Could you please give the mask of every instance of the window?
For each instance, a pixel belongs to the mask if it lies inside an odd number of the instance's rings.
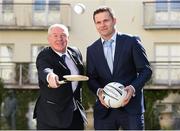
[[[61,19],[64,19],[61,12],[60,14],[60,0],[34,0],[35,3],[34,8],[35,10],[33,12],[33,25],[36,26],[48,26],[53,24],[62,22]],[[68,10],[64,8],[64,12],[66,13],[63,13],[66,16],[70,15],[69,14],[69,8]],[[44,3],[43,5],[41,4],[37,4],[40,3]],[[65,17],[65,18],[69,18],[70,17]],[[70,9],[70,6],[69,7]]]
[[[156,12],[155,16],[156,24],[159,25],[163,25],[168,26],[166,25],[175,26],[179,26],[180,18],[179,20],[180,14],[180,0],[165,0],[167,1],[161,0],[156,0]]]
[[[45,9],[46,4],[46,0],[35,0],[34,10],[39,11],[44,11]]]
[[[35,3],[34,10],[39,11],[44,11],[46,6],[46,3],[48,3],[48,9],[52,11],[59,11],[60,9],[60,0],[35,0]]]
[[[175,11],[180,11],[180,0],[156,0],[156,12],[167,12],[168,10]]]
[[[13,12],[13,0],[3,0],[2,3],[2,9],[4,13],[7,12]]]
[[[32,45],[31,53],[32,51],[31,55],[32,53],[32,62],[35,62],[37,57],[39,53],[45,46],[46,45]]]
[[[180,11],[180,0],[173,0],[171,3],[171,10],[174,11]]]
[[[36,63],[36,59],[39,53],[45,46],[46,45],[32,45],[31,50],[32,63],[30,64],[29,71],[29,75],[30,83],[34,84],[32,83],[38,83],[38,76],[35,61]]]
[[[11,62],[12,60],[13,54],[13,50],[12,45],[0,45],[0,61],[3,62]]]
[[[180,45],[178,44],[156,44],[155,47],[155,59],[157,63],[155,65],[155,69],[154,73],[155,75],[154,77],[155,83],[160,84],[166,84],[170,85],[175,84],[179,84],[180,82],[180,63],[177,61],[180,61],[180,52],[176,51],[179,50],[180,50]]]
[[[3,45],[0,45],[0,78],[2,78],[5,83],[12,83],[14,82],[14,78],[15,74],[14,73],[14,69],[15,65],[12,63],[13,55],[13,46],[11,44],[7,45],[3,44],[5,45],[1,44]]]
[[[60,9],[60,1],[58,0],[49,0],[49,10],[52,11],[59,11]]]
[[[168,6],[166,1],[164,0],[155,0],[157,1],[156,6],[156,12],[164,12],[168,10]]]

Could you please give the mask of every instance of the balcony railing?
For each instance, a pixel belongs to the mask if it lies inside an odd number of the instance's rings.
[[[143,2],[143,15],[144,19],[143,20],[144,28],[147,29],[169,29],[167,28],[176,29],[180,29],[180,1],[156,1],[152,2]]]
[[[35,63],[2,63],[1,61],[0,66],[0,78],[2,78],[6,86],[17,86],[18,88],[24,86],[31,86],[34,88],[33,86],[39,87],[37,86],[38,82],[38,76]],[[151,89],[156,87],[157,85],[160,90],[160,88],[165,89],[180,89],[180,61],[172,61],[166,62],[164,61],[160,62],[154,61],[156,62],[151,62],[151,66],[153,70],[153,74],[151,79],[148,83],[147,86]]]
[[[56,23],[61,23],[69,27],[71,26],[71,8],[70,4],[66,4],[62,3],[58,4],[46,4],[22,3],[13,3],[15,4],[9,3],[0,3],[0,29],[32,29],[30,30],[37,29],[45,29],[50,25]]]
[[[157,62],[151,62],[152,67],[153,71],[152,80],[152,84],[157,85],[165,85],[170,87],[171,86],[180,86],[180,61],[161,61]]]
[[[38,81],[38,77],[35,63],[7,63],[9,62],[3,63],[1,61],[0,66],[0,78],[2,78],[3,82],[4,82],[6,87],[9,88],[23,88],[21,87],[30,88],[37,88]]]

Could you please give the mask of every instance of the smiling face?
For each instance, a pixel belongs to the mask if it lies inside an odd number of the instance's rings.
[[[94,22],[97,30],[103,39],[107,40],[111,38],[115,31],[115,29],[116,19],[111,16],[110,16],[109,12],[105,11],[103,12],[97,13],[94,17]]]
[[[48,35],[48,41],[52,49],[58,52],[62,53],[66,52],[67,45],[68,41],[68,37],[64,29],[59,27],[53,27],[50,31],[50,33]]]

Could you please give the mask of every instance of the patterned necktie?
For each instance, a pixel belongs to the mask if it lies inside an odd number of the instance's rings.
[[[105,55],[109,68],[112,74],[113,72],[113,57],[112,46],[113,40],[111,39],[112,40],[104,41],[105,46],[107,49],[105,53]]]

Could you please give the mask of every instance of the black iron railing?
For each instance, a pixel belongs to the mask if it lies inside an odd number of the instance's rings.
[[[18,86],[27,85],[37,85],[38,83],[38,77],[35,63],[7,63],[9,62],[3,63],[1,61],[0,66],[0,76],[3,80],[5,84],[10,85],[20,85]],[[164,86],[161,88],[166,88],[168,89],[174,86],[178,86],[179,90],[180,88],[180,61],[154,61],[150,63],[153,71],[153,74],[151,79],[147,84],[149,88],[153,87],[154,86]]]

